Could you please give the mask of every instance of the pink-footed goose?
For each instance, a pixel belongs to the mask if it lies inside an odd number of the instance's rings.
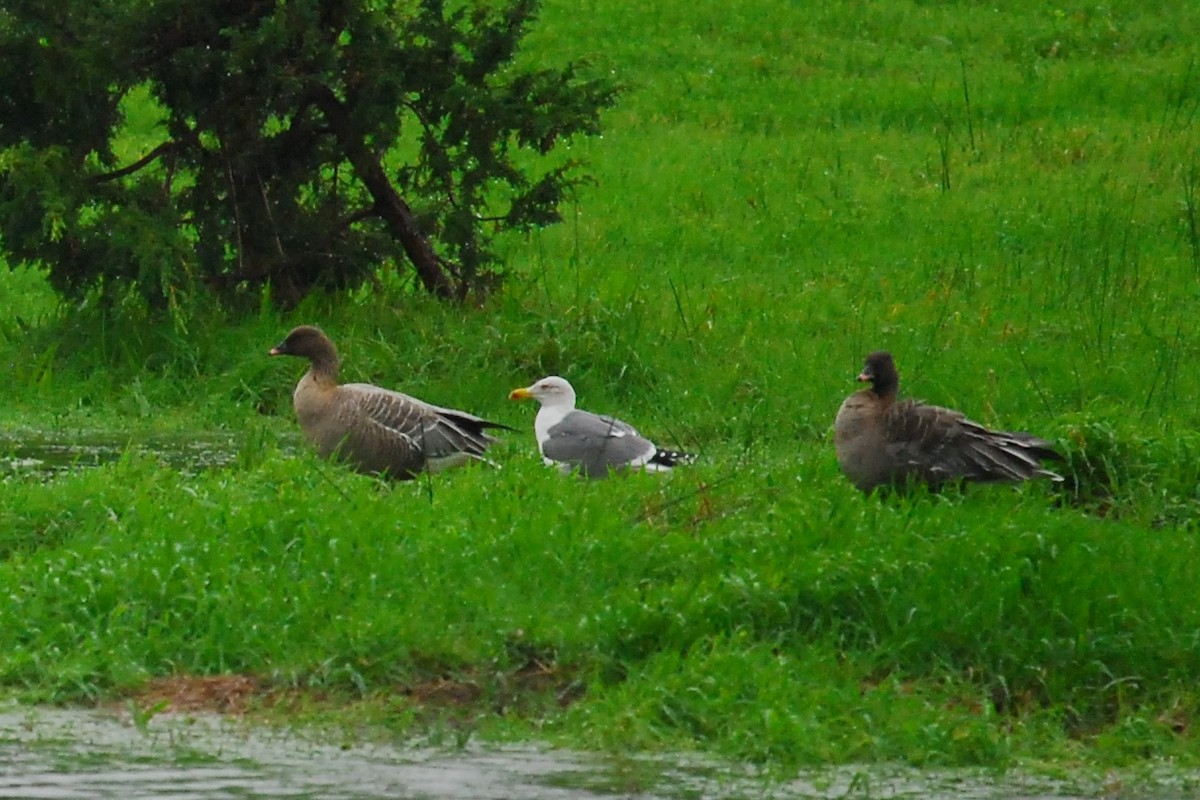
[[[864,493],[881,486],[901,487],[914,481],[926,484],[935,490],[944,483],[959,481],[985,482],[1020,481],[1042,476],[1060,482],[1063,477],[1041,467],[1041,460],[1062,460],[1052,443],[1027,433],[994,431],[970,420],[957,411],[912,400],[897,401],[899,376],[893,359],[887,351],[870,353],[858,380],[872,385],[849,396],[842,404],[835,419],[835,443],[839,464],[846,477]]]
[[[338,458],[363,473],[382,474],[398,479],[410,479],[424,471],[435,472],[472,461],[485,461],[484,452],[494,440],[484,429],[512,429],[465,412],[432,405],[407,395],[372,385],[359,383],[338,385],[339,358],[334,344],[320,328],[305,325],[294,328],[281,343],[268,352],[273,356],[288,355],[308,359],[310,367],[294,389],[293,402],[301,430],[323,458]]]

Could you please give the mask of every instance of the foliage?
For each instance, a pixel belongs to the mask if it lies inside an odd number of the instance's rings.
[[[518,49],[536,15],[538,0],[499,3],[369,2],[365,0],[192,4],[173,2],[99,3],[10,3],[0,19],[0,78],[13,89],[0,100],[0,229],[10,261],[44,263],[55,288],[72,298],[98,286],[112,298],[131,287],[152,303],[176,307],[204,285],[228,301],[240,291],[270,285],[277,299],[290,305],[315,288],[359,287],[380,269],[407,256],[424,287],[443,298],[486,289],[502,274],[488,240],[507,230],[524,230],[558,221],[558,208],[580,179],[575,160],[549,156],[562,141],[599,132],[598,112],[614,100],[614,85],[576,60],[559,69],[517,64]]]
[[[465,737],[501,735],[615,749],[694,749],[770,765],[900,759],[927,765],[1036,763],[1119,771],[1200,764],[1197,611],[1200,419],[1196,184],[1200,98],[1200,4],[1118,2],[1100,7],[886,1],[840,6],[765,0],[707,6],[611,0],[552,0],[522,47],[531,63],[553,63],[585,44],[619,63],[632,88],[606,119],[605,135],[572,146],[596,174],[570,223],[496,241],[497,252],[526,271],[478,308],[435,302],[384,274],[379,286],[336,299],[315,292],[295,308],[236,319],[214,309],[183,329],[144,316],[104,314],[57,304],[33,269],[0,278],[0,362],[12,367],[0,393],[5,421],[75,445],[94,432],[129,438],[163,427],[200,439],[221,430],[241,444],[232,464],[198,473],[144,455],[46,480],[32,470],[9,475],[1,501],[0,683],[45,700],[111,699],[162,675],[251,673],[271,690],[354,700],[345,716],[357,725],[364,703],[405,738],[414,719]],[[839,475],[828,430],[869,349],[896,352],[905,393],[959,408],[981,422],[1052,437],[1066,453],[1064,484],[980,487],[933,497],[863,498]],[[319,462],[298,441],[290,393],[303,368],[264,356],[293,323],[319,322],[340,344],[346,380],[367,380],[516,426],[490,454],[500,469],[465,469],[394,488]],[[661,443],[701,453],[689,470],[593,485],[542,470],[530,432],[533,409],[507,402],[507,391],[551,372],[571,378],[586,408],[623,416]],[[520,686],[536,688],[534,703],[512,701]]]
[[[131,452],[111,464],[50,479],[10,481],[0,505],[0,577],[6,590],[0,613],[0,682],[55,701],[93,699],[133,690],[150,675],[251,674],[276,691],[312,690],[355,698],[390,697],[397,708],[436,714],[438,695],[465,698],[441,710],[472,730],[492,702],[498,717],[521,698],[513,687],[538,681],[546,702],[534,705],[539,736],[580,736],[590,744],[624,749],[709,743],[745,760],[787,764],[897,759],[926,764],[1004,764],[1015,755],[1043,755],[1027,729],[1085,739],[1140,718],[1163,738],[1156,752],[1175,752],[1171,726],[1190,727],[1196,699],[1188,681],[1200,667],[1199,610],[1177,600],[1199,577],[1195,535],[1178,527],[1148,537],[1135,527],[1054,507],[1041,487],[887,503],[866,501],[822,464],[781,457],[724,476],[722,464],[703,465],[665,480],[647,474],[612,482],[565,481],[512,437],[499,449],[504,469],[471,468],[422,482],[386,486],[262,437],[249,439],[232,463],[195,472],[163,468],[159,455]],[[1157,703],[1182,704],[1157,720]],[[407,713],[394,721],[403,730],[415,720]]]

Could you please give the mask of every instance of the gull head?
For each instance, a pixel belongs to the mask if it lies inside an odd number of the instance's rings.
[[[557,376],[549,376],[541,379],[527,387],[515,389],[509,395],[510,399],[536,399],[543,406],[565,406],[571,408],[575,406],[576,396],[575,391],[567,380]]]

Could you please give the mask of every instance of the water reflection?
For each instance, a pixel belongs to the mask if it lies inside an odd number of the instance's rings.
[[[116,713],[11,707],[0,711],[0,798],[123,798],[131,800],[146,798],[455,798],[459,800],[592,800],[616,797],[675,800],[847,798],[919,798],[923,800],[1055,800],[1090,797],[1180,798],[1193,796],[1197,784],[1175,777],[1139,791],[1135,786],[1108,782],[1090,787],[1008,775],[1000,778],[976,771],[935,771],[874,767],[812,771],[785,783],[767,783],[741,768],[719,766],[690,757],[616,759],[531,747],[436,749],[355,742],[346,744],[324,742],[302,735],[246,726],[220,717],[161,714],[140,730]]]

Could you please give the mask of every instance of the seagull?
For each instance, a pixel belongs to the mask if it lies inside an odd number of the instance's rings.
[[[535,420],[534,428],[540,451],[546,464],[558,466],[564,473],[577,470],[586,477],[601,478],[617,470],[669,471],[679,464],[693,462],[693,454],[661,449],[628,424],[611,416],[599,415],[575,408],[576,393],[568,381],[558,376],[549,376],[541,379],[528,387],[515,389],[510,394],[510,399],[536,399],[541,405]]]

